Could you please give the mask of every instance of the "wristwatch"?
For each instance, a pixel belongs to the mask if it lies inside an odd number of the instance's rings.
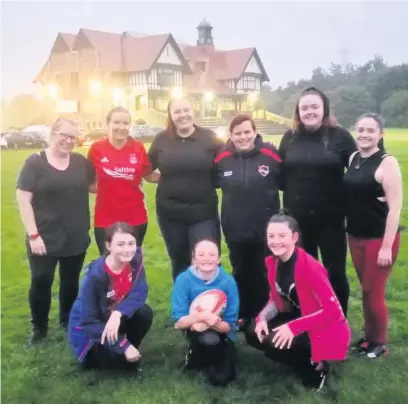
[[[32,241],[36,240],[39,236],[39,235],[37,232],[36,234],[32,234],[28,235],[29,240]]]

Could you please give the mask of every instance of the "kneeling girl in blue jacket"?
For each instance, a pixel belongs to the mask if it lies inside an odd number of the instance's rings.
[[[185,369],[204,370],[210,383],[219,386],[225,386],[235,378],[235,347],[236,329],[235,324],[238,318],[239,302],[238,291],[234,278],[226,272],[220,265],[220,257],[218,248],[215,242],[207,240],[202,240],[195,245],[193,251],[193,265],[177,277],[174,286],[171,301],[173,319],[176,321],[175,327],[184,331],[189,343],[189,349],[186,356]],[[221,316],[206,311],[190,313],[190,307],[194,299],[202,293],[211,289],[220,290],[226,295],[227,301],[225,309]]]
[[[117,222],[107,229],[106,236],[106,244],[108,255],[103,256],[89,264],[77,298],[71,311],[68,331],[70,344],[76,357],[85,368],[122,369],[137,369],[140,358],[139,345],[151,327],[153,316],[152,310],[146,303],[148,288],[143,263],[142,250],[137,246],[132,227],[125,223]]]

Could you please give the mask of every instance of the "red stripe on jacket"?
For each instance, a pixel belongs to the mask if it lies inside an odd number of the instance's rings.
[[[232,152],[230,151],[224,151],[220,153],[216,156],[215,161],[215,163],[219,163],[222,159],[228,157],[232,155]]]
[[[271,157],[276,161],[280,163],[282,162],[282,161],[278,154],[276,154],[273,150],[266,148],[262,148],[260,149],[261,153],[262,153]]]
[[[346,358],[351,338],[351,332],[350,327],[328,278],[327,272],[321,263],[308,254],[303,249],[299,248],[295,268],[295,283],[302,317],[289,322],[288,325],[295,336],[308,332],[311,343],[312,359],[315,363],[324,360],[342,360]],[[281,313],[289,310],[288,305],[279,294],[276,288],[275,283],[278,259],[270,255],[266,260],[270,290],[270,297],[269,302],[274,302]]]

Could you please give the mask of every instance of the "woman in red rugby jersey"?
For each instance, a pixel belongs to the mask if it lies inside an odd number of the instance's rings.
[[[96,172],[96,185],[95,189],[96,199],[94,221],[94,236],[101,255],[105,250],[105,229],[117,222],[125,222],[134,227],[134,234],[138,246],[142,245],[146,233],[148,221],[142,186],[143,179],[149,182],[157,182],[160,174],[153,171],[143,144],[129,136],[131,119],[128,111],[122,107],[115,107],[107,114],[108,137],[94,142],[89,150],[88,157]]]

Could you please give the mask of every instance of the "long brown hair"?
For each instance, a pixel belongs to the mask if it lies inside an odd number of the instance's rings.
[[[191,99],[187,96],[182,96],[184,97],[174,99],[170,99],[167,106],[167,112],[166,129],[171,132],[173,133],[177,133],[176,127],[171,117],[171,108],[173,104],[173,102],[180,100],[184,100],[188,101],[190,105],[192,110],[193,110],[193,103]]]
[[[324,112],[323,115],[322,125],[326,127],[334,127],[338,126],[336,118],[332,115],[330,109],[330,105],[328,97],[320,90],[315,87],[309,87],[303,91],[300,96],[298,100],[293,114],[292,123],[292,131],[298,131],[302,124],[300,118],[299,105],[300,99],[306,95],[312,94],[320,97],[323,103]]]

